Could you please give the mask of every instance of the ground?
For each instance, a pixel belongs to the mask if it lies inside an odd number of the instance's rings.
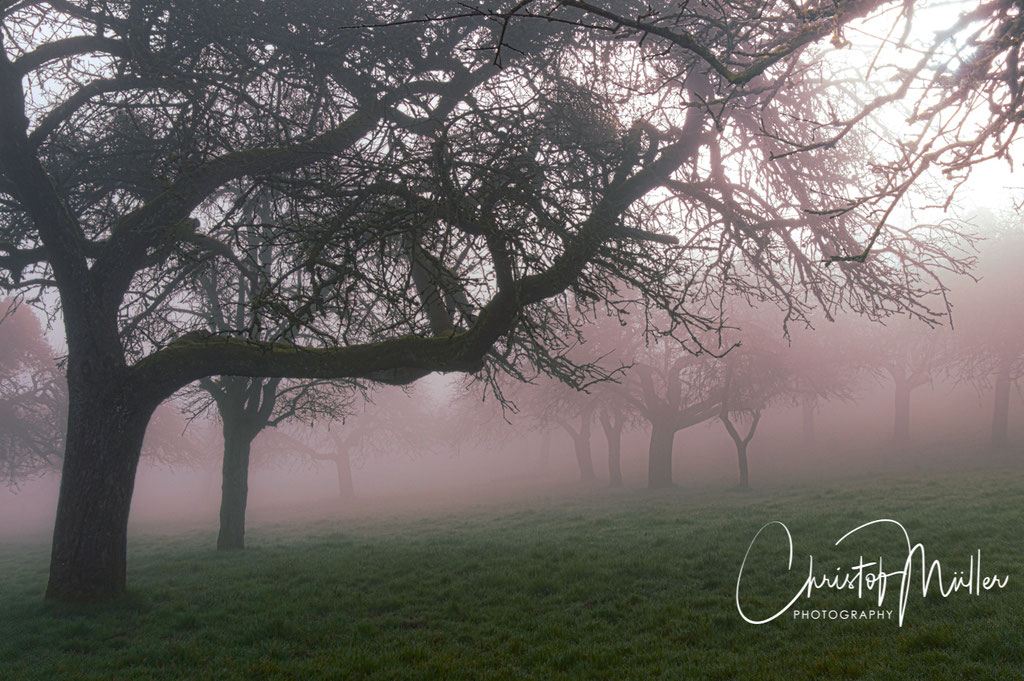
[[[72,608],[41,602],[47,556],[43,542],[0,545],[0,669],[6,679],[676,679],[929,679],[1024,679],[1024,542],[1021,538],[1022,471],[1018,469],[775,488],[745,493],[687,489],[615,492],[590,487],[547,490],[541,498],[451,510],[396,514],[360,512],[256,526],[249,533],[244,553],[216,553],[208,527],[176,532],[136,532],[129,551],[130,596],[111,606]],[[927,598],[911,593],[903,621],[794,620],[790,613],[759,627],[742,621],[735,600],[738,569],[756,531],[769,520],[785,521],[794,539],[794,569],[787,574],[784,535],[776,525],[762,536],[745,568],[743,599],[753,615],[767,616],[800,589],[811,553],[818,573],[884,554],[892,571],[906,554],[893,526],[832,545],[846,531],[876,518],[898,519],[945,571],[965,570],[980,548],[983,574],[1010,575],[1006,588],[972,596],[962,590],[943,599],[933,587]],[[816,593],[798,606],[804,609],[876,609],[867,595],[859,601],[855,592]],[[888,594],[884,609],[896,611],[896,593]]]

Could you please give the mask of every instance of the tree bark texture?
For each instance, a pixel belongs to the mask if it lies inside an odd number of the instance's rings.
[[[103,377],[88,377],[69,370],[69,407],[67,440],[54,533],[46,598],[68,602],[99,602],[117,597],[125,591],[127,531],[131,498],[145,430],[155,405],[137,397],[130,386],[109,384]]]

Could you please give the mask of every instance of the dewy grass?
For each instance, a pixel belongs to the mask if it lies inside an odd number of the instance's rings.
[[[567,490],[565,498],[420,517],[345,517],[253,529],[245,552],[218,554],[204,535],[136,536],[130,554],[130,596],[110,606],[69,608],[41,602],[47,556],[44,548],[3,547],[0,557],[0,677],[7,679],[708,679],[950,679],[1024,679],[1024,554],[1020,522],[1024,475],[1009,471],[728,494],[683,490],[620,493]],[[769,520],[785,521],[794,539],[794,570],[787,574],[783,533],[766,534],[748,564],[750,585],[743,595],[750,609],[764,615],[786,602],[806,576],[808,553],[823,570],[852,566],[861,555],[903,556],[894,532],[865,535],[846,552],[832,545],[844,532],[876,518],[898,519],[946,572],[963,569],[980,548],[985,574],[1010,575],[1006,588],[980,594],[910,595],[905,621],[795,620],[788,614],[760,627],[745,623],[735,608],[736,573],[755,532]],[[873,604],[852,594],[821,591],[798,606],[805,609],[869,609]],[[885,609],[896,609],[896,594],[890,594]]]

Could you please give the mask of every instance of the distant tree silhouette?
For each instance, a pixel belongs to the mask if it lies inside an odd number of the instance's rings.
[[[62,458],[67,402],[66,386],[54,356],[55,352],[47,342],[38,319],[30,309],[11,300],[0,301],[0,412],[0,472],[8,486],[14,486],[34,476],[58,469]]]
[[[982,392],[991,394],[992,413],[990,443],[999,450],[1010,445],[1010,398],[1024,376],[1024,311],[1014,297],[1024,286],[1021,264],[1024,253],[1024,223],[1019,216],[992,219],[993,236],[982,245],[978,270],[979,281],[973,287],[965,287],[957,311],[957,323],[951,373],[955,379],[968,382]]]

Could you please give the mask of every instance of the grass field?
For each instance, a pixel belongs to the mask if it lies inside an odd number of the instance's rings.
[[[0,679],[22,679],[806,679],[1024,680],[1024,476],[1019,469],[999,472],[788,488],[742,494],[676,490],[659,493],[572,489],[542,499],[409,516],[373,517],[355,515],[252,528],[245,553],[219,555],[203,532],[136,536],[129,549],[129,597],[109,607],[69,608],[41,602],[47,556],[43,545],[0,546]],[[972,596],[963,591],[947,597],[910,595],[905,621],[801,621],[786,615],[760,627],[743,622],[734,603],[737,572],[752,537],[765,522],[776,519],[787,523],[795,542],[794,572],[786,574],[782,532],[764,535],[744,574],[744,603],[762,617],[785,604],[806,576],[808,553],[825,571],[882,553],[901,565],[906,552],[892,528],[864,533],[841,550],[831,543],[861,523],[884,517],[898,519],[946,570],[962,570],[981,548],[984,574],[1010,575],[1007,588]],[[874,604],[848,593],[816,593],[799,608],[867,609]],[[884,608],[895,610],[895,592]]]

